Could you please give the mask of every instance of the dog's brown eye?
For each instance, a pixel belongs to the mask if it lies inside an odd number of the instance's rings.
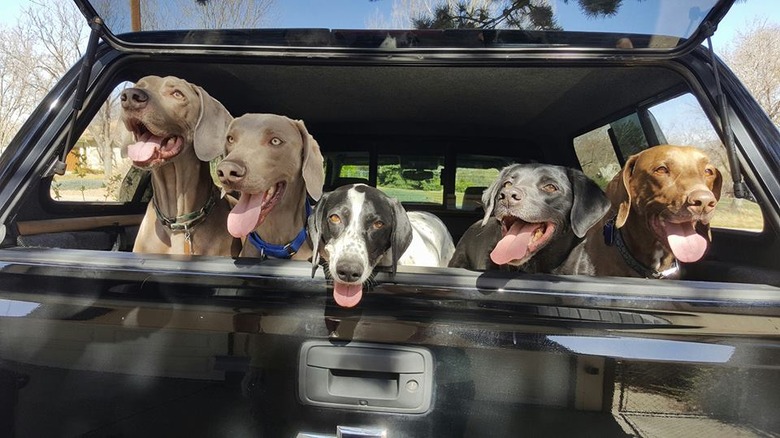
[[[233,136],[232,135],[228,135],[226,138],[227,142],[230,143],[234,143],[234,141],[235,141]]]
[[[714,170],[711,168],[705,168],[705,175],[708,176],[713,176],[714,174]]]
[[[282,144],[283,143],[282,140],[276,137],[275,137],[270,140],[270,144],[274,146],[277,146]]]
[[[547,184],[542,187],[542,190],[546,192],[551,193],[558,191],[558,189],[555,185],[551,184]]]
[[[384,222],[380,221],[375,221],[372,225],[374,229],[380,229],[385,225]]]
[[[338,215],[334,214],[333,214],[329,216],[330,223],[331,222],[335,224],[339,224],[341,221],[341,219]]]
[[[172,96],[178,99],[182,99],[184,98],[184,94],[180,91],[178,90],[174,90],[172,94]]]
[[[669,169],[665,166],[658,166],[654,171],[655,173],[660,174],[667,174],[669,173]]]

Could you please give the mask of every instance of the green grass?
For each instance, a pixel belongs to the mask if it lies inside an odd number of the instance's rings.
[[[389,196],[396,198],[403,202],[422,203],[443,204],[443,195],[441,191],[426,191],[407,189],[389,188],[379,187],[383,192]],[[464,192],[456,192],[456,207],[461,208]]]
[[[715,214],[711,223],[712,227],[720,228],[739,229],[754,231],[761,231],[764,227],[762,214],[758,204],[745,200],[741,200],[730,198],[722,198],[717,206]]]
[[[88,174],[83,178],[73,174],[60,175],[56,176],[54,180],[55,182],[60,184],[60,190],[80,190],[82,186],[86,189],[100,189],[105,182],[105,176],[102,174]]]
[[[443,204],[442,192],[441,190],[437,191],[425,191],[409,189],[390,188],[380,187],[383,192],[389,196],[396,198],[402,202],[430,203]]]

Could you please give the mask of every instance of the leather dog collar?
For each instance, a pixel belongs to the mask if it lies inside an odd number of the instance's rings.
[[[647,267],[640,262],[631,254],[622,237],[620,230],[615,226],[616,216],[608,220],[604,225],[603,232],[605,243],[609,246],[615,246],[627,265],[641,276],[647,278],[660,279],[667,278],[679,271],[679,266],[676,259],[673,260],[672,267],[660,272]]]
[[[248,235],[248,241],[252,243],[260,252],[262,258],[271,257],[281,259],[289,259],[296,254],[305,241],[308,235],[306,225],[307,220],[311,213],[311,206],[307,200],[305,205],[306,209],[306,219],[304,222],[304,226],[294,239],[290,242],[284,245],[271,244],[262,240],[255,230]]]
[[[153,206],[158,220],[166,227],[173,231],[188,231],[203,221],[215,204],[218,196],[216,190],[212,190],[205,204],[199,210],[171,218],[164,215],[160,210],[155,196],[152,196]]]

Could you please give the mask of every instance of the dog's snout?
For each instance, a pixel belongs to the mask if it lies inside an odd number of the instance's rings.
[[[148,94],[144,91],[140,89],[136,88],[129,88],[124,90],[123,90],[120,96],[121,105],[123,109],[138,109],[144,107],[147,103],[149,99]]]
[[[717,205],[717,201],[714,195],[711,191],[699,189],[701,190],[695,190],[690,193],[687,198],[687,207],[693,214],[706,214],[711,212]]]
[[[349,259],[339,260],[336,271],[339,280],[350,283],[358,281],[363,274],[363,265],[356,260]]]
[[[246,168],[240,164],[229,160],[224,160],[217,166],[217,175],[221,183],[226,184],[234,184],[239,182],[246,176]]]

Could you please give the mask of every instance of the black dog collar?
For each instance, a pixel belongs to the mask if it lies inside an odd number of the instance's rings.
[[[623,239],[620,230],[615,226],[616,216],[606,222],[603,229],[604,240],[607,246],[615,246],[628,266],[630,267],[641,276],[646,278],[661,279],[666,278],[678,272],[679,268],[678,262],[674,258],[672,266],[668,269],[660,272],[647,267],[638,261],[630,252]]]

